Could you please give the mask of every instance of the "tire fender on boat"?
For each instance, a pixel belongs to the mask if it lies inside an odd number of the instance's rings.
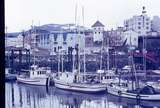
[[[139,101],[140,98],[140,95],[138,94],[137,93],[136,97]]]
[[[118,94],[120,97],[121,95],[121,91],[119,89]]]
[[[108,90],[106,86],[106,91],[108,94]]]

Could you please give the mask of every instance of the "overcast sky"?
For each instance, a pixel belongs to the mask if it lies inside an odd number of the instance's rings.
[[[137,15],[141,14],[143,4],[146,8],[148,14],[151,18],[156,15],[160,16],[160,0],[5,0],[5,24],[8,28],[8,32],[15,32],[29,29],[32,24],[32,19],[33,21],[33,25],[40,25],[53,23],[60,24],[70,23],[74,23],[75,19],[75,10],[76,2],[78,5],[78,16],[76,16],[80,19],[78,20],[79,24],[82,24],[82,10],[81,6],[84,6],[84,18],[85,26],[90,27],[96,20],[100,20],[106,27],[106,29],[109,29],[114,28],[118,26],[122,26],[123,24],[124,19],[126,19],[132,17],[133,15]]]

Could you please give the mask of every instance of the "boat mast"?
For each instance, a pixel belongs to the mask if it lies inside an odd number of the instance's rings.
[[[84,74],[84,79],[85,81],[85,77],[86,67],[86,61],[85,63],[86,60],[85,49],[86,51],[85,46],[85,30],[83,29],[84,41],[84,61],[83,66],[84,70],[83,68]],[[83,22],[83,26],[84,28],[84,7],[82,5],[82,12]]]
[[[78,56],[77,54],[78,58],[77,56],[78,60],[77,59],[78,63],[78,82],[79,80],[80,75],[79,77],[80,74],[80,49],[81,51],[80,44],[81,46],[80,41],[80,37],[81,39],[80,34],[80,25],[77,21],[77,25],[78,29],[77,27],[78,35],[78,47],[77,45],[78,52]],[[77,12],[77,9],[76,10]]]
[[[62,46],[61,55],[62,67],[61,71],[62,69],[62,74],[63,72],[63,59],[64,61],[63,56],[64,54],[63,53],[64,49],[63,51],[63,47]],[[62,38],[62,43],[63,41],[63,32],[61,32]]]
[[[59,77],[60,67],[60,47],[58,45],[58,75]]]
[[[109,71],[109,36],[107,39],[107,71]]]
[[[145,59],[146,55],[146,41],[145,34],[144,32],[143,39],[143,51],[142,49],[143,53],[142,51],[143,55],[143,70],[145,73],[146,75],[146,57]],[[141,7],[143,8],[142,12],[143,22],[143,33],[144,31],[144,26],[145,28],[144,24],[145,26],[144,22],[145,24],[144,17],[146,13],[145,8],[145,6]],[[145,78],[146,80],[146,76],[145,74]]]
[[[103,45],[103,41],[102,39],[101,51],[101,55],[100,58],[101,56],[100,61],[100,70],[102,70],[102,55]]]
[[[36,41],[36,36],[35,29],[33,25],[33,20],[32,23],[32,29],[34,41],[33,44],[33,54],[34,58],[33,61],[34,59],[34,64],[32,65],[35,65],[35,53]]]
[[[78,25],[78,47],[79,47],[78,54],[78,79],[79,81],[80,69],[80,49],[81,51],[80,46],[80,30],[79,29],[80,29]]]
[[[75,66],[75,49],[73,49],[73,56],[72,54],[73,58],[73,61],[72,59],[73,64],[71,65],[73,65],[72,70],[72,72],[74,72]]]

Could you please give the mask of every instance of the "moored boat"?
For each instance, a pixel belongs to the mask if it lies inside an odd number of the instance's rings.
[[[79,81],[75,78],[77,78],[77,75],[73,73],[73,74],[69,72],[67,73],[61,73],[60,77],[59,78],[55,78],[54,80],[55,84],[55,88],[56,86],[57,88],[71,91],[84,92],[88,93],[92,93],[101,92],[106,90],[106,85],[101,83],[97,83],[93,81],[92,83],[80,81],[79,79]],[[79,77],[80,80],[82,77]]]
[[[29,70],[29,75],[18,75],[17,78],[17,82],[28,84],[35,85],[43,85],[44,86],[49,84],[49,75],[51,72],[51,70],[50,69],[46,69],[43,67],[39,67],[36,65],[32,65],[31,68],[31,70]]]
[[[159,101],[160,99],[160,93],[155,91],[153,88],[154,87],[148,86],[146,86],[143,88],[135,90],[129,90],[125,87],[120,86],[112,84],[111,83],[108,87],[107,85],[107,92],[110,94],[121,97],[128,98],[136,99],[141,100],[155,101]]]

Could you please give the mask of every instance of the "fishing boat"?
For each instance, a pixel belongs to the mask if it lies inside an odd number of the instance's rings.
[[[58,71],[58,74],[56,78],[54,78],[55,87],[58,87],[56,88],[72,91],[81,92],[92,93],[101,92],[106,90],[106,85],[96,81],[97,80],[92,79],[92,81],[87,81],[85,74],[86,73],[85,60],[85,48],[82,50],[79,46],[83,43],[79,40],[80,38],[78,33],[77,35],[78,42],[75,47],[74,49],[73,47],[73,62],[72,71],[70,72],[63,72],[63,68],[62,67],[62,72]],[[83,72],[80,72],[80,56],[81,52],[80,52],[81,50],[84,55],[83,58],[84,65]],[[62,52],[62,58],[63,56],[63,50]],[[79,29],[78,32],[79,33],[80,33]],[[83,36],[85,36],[84,33],[83,34]],[[85,40],[84,38],[84,42],[85,44]],[[75,57],[76,55],[76,59],[75,61]],[[60,59],[63,60],[63,59],[64,58]],[[76,66],[73,65],[76,64]],[[84,31],[80,31],[82,32]],[[63,61],[61,62],[63,63]],[[63,66],[63,64],[61,65]]]
[[[55,87],[66,90],[73,91],[81,92],[92,93],[101,92],[106,90],[106,85],[104,84],[93,82],[95,81],[90,82],[86,82],[82,81],[82,77],[79,77],[76,72],[74,73],[68,72],[68,73],[66,72],[64,73],[60,73],[62,74],[58,77],[60,78],[55,78],[54,81],[55,83]],[[78,78],[79,80],[76,79]]]
[[[132,67],[132,75],[135,75],[135,76],[133,76],[131,77],[135,79],[136,80],[132,83],[126,82],[119,78],[119,82],[117,83],[111,83],[108,85],[107,86],[107,93],[123,98],[128,98],[140,100],[143,101],[141,100],[154,101],[159,101],[160,99],[160,92],[155,90],[153,87],[154,86],[148,85],[146,85],[139,87],[138,84],[139,83],[136,78],[136,75],[135,67],[134,65],[133,58],[131,55]]]
[[[77,60],[77,64],[78,65],[74,66],[75,59],[75,55],[73,55],[73,62],[72,66],[73,68],[71,72],[63,72],[63,69],[61,73],[60,71],[61,70],[59,70],[57,75],[54,79],[55,87],[61,89],[72,91],[82,92],[91,93],[101,92],[106,90],[106,84],[103,84],[97,81],[96,78],[91,80],[92,81],[87,81],[85,73],[85,69],[84,68],[84,73],[81,73],[80,70],[79,58],[78,56],[79,54],[78,45],[77,45],[74,50],[77,55],[77,57],[76,62]],[[73,67],[77,67],[76,69]],[[63,60],[62,58],[61,60]],[[59,64],[58,66],[60,66]],[[57,68],[59,69],[61,68]],[[63,56],[63,53],[62,54]],[[60,59],[60,56],[59,57]]]
[[[130,38],[130,48],[129,46],[130,57],[129,57],[131,62],[130,63],[131,69],[130,69],[132,73],[132,82],[134,78],[135,80],[132,84],[132,89],[129,89],[128,87],[128,83],[127,83],[124,85],[119,82],[120,83],[115,84],[111,84],[107,86],[107,92],[110,94],[124,98],[129,98],[141,100],[154,101],[160,101],[160,92],[156,91],[153,87],[154,86],[148,85],[143,86],[145,87],[139,87],[138,83],[139,83],[137,79],[135,65],[134,66],[133,53],[133,48],[131,40],[131,35]],[[143,55],[145,55],[146,51],[146,43],[143,37]],[[143,68],[146,73],[146,63],[145,63],[146,61],[143,56],[143,62],[144,68]],[[142,15],[144,14],[143,12],[144,10],[142,11]],[[120,77],[119,78],[120,80]]]
[[[132,87],[131,90],[128,86],[130,85],[127,83],[122,84],[121,82],[120,82],[116,84],[112,84],[111,82],[111,84],[107,86],[107,92],[110,94],[124,98],[128,98],[137,99],[141,101],[143,100],[152,101],[160,101],[160,92],[156,91],[153,87],[154,86],[148,85],[143,86],[145,87],[139,87],[138,83],[139,83],[137,79],[135,66],[133,58],[133,47],[131,41],[131,35],[130,38],[130,48],[129,46],[130,58],[129,56],[131,63],[130,62],[131,69],[130,69],[132,73],[132,82],[134,78],[136,80],[132,83]],[[142,55],[145,55],[146,49],[145,51],[146,46],[145,45],[146,43],[143,39],[143,49],[142,49],[144,54]],[[144,61],[143,59],[144,70],[146,73],[146,66],[145,59]],[[120,77],[119,78],[121,81]],[[144,57],[142,58],[144,59]]]
[[[31,68],[31,70],[25,70],[29,72],[29,75],[23,74],[25,75],[18,75],[17,78],[17,82],[28,84],[35,85],[41,85],[46,86],[44,85],[49,85],[49,76],[51,72],[51,70],[44,67],[39,67],[36,65],[32,65]]]
[[[113,95],[122,97],[123,98],[129,98],[141,100],[146,100],[153,101],[158,100],[156,101],[160,100],[160,92],[156,92],[152,86],[146,86],[140,89],[132,90],[128,90],[128,88],[126,86],[122,85],[109,84],[111,85],[107,86],[107,91],[108,93]]]
[[[36,34],[34,34],[34,44],[33,53],[34,57],[33,61],[34,61],[33,65],[31,66],[29,70],[25,70],[23,71],[27,71],[28,74],[18,75],[17,78],[17,82],[28,84],[34,85],[38,85],[42,86],[49,85],[50,76],[51,70],[49,67],[39,67],[39,66],[35,64],[35,54],[36,48],[35,50],[36,45],[36,41],[35,37],[36,39]],[[34,29],[33,30],[34,32]]]

